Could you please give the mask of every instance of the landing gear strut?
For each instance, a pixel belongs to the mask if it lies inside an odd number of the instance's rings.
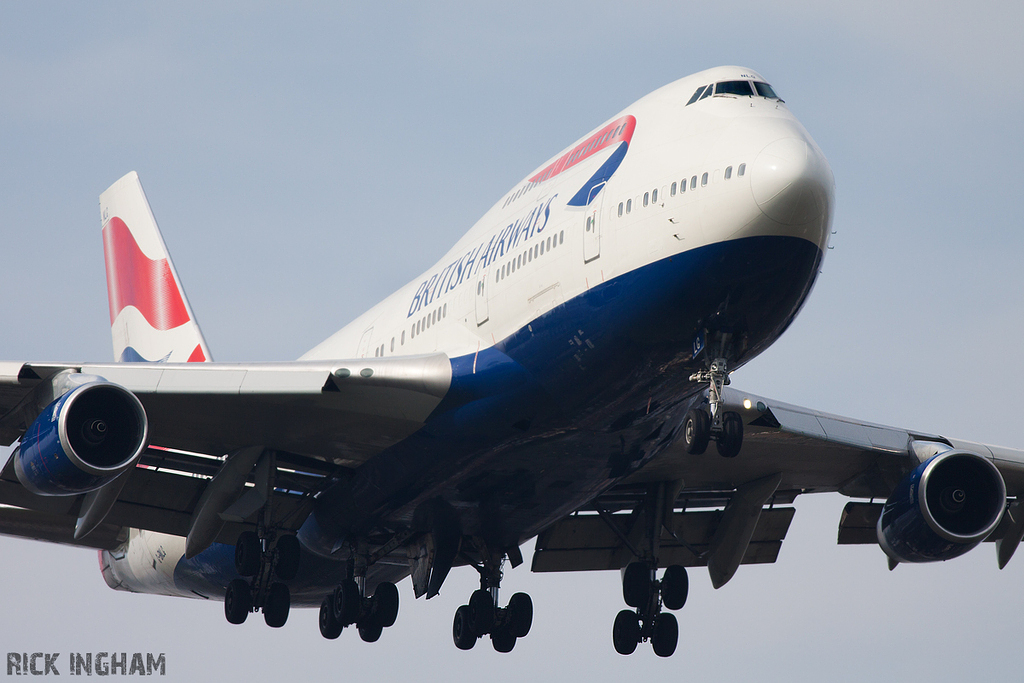
[[[649,640],[656,654],[661,657],[671,656],[675,651],[678,639],[678,623],[674,615],[661,609],[678,610],[684,606],[688,592],[688,577],[684,567],[677,565],[668,566],[660,580],[656,580],[656,569],[646,562],[632,562],[623,571],[623,596],[626,603],[635,610],[621,610],[615,618],[612,635],[614,648],[619,654],[626,655],[632,654],[639,643]]]
[[[685,450],[690,454],[699,455],[705,451],[710,440],[714,437],[720,456],[732,458],[738,454],[742,445],[743,433],[743,420],[737,412],[724,412],[722,393],[724,387],[730,383],[726,358],[716,358],[710,365],[709,369],[692,374],[689,380],[709,383],[707,410],[702,406],[691,409],[684,420],[683,427],[683,438]]]
[[[376,642],[380,637],[384,628],[392,626],[396,621],[399,609],[399,593],[394,583],[384,582],[378,584],[372,596],[364,596],[365,579],[349,578],[338,585],[332,593],[327,596],[321,605],[319,625],[321,633],[325,638],[332,639],[337,638],[345,627],[355,625],[361,639],[366,642]]]
[[[284,582],[294,579],[299,569],[300,543],[294,534],[285,534],[275,538],[272,516],[273,473],[276,469],[272,452],[257,465],[257,487],[265,491],[267,498],[258,516],[256,530],[241,532],[235,544],[235,570],[242,578],[232,580],[226,588],[224,604],[225,615],[229,623],[242,624],[251,611],[262,610],[268,627],[279,628],[286,623],[290,609],[290,590]]]
[[[290,591],[284,582],[293,579],[297,573],[300,553],[298,539],[293,535],[282,535],[272,550],[270,535],[247,531],[240,535],[235,547],[235,570],[242,578],[230,581],[225,594],[225,615],[229,623],[242,624],[250,612],[262,609],[267,625],[276,628],[283,626],[287,620],[290,608]]]
[[[527,636],[532,626],[533,606],[531,598],[525,593],[516,593],[512,595],[506,607],[498,607],[498,591],[502,575],[501,566],[504,554],[497,555],[483,551],[484,559],[482,565],[477,567],[480,574],[480,588],[472,593],[468,604],[458,607],[454,617],[452,631],[456,647],[462,650],[470,650],[478,640],[489,633],[493,648],[500,653],[510,652],[514,647],[517,639]]]

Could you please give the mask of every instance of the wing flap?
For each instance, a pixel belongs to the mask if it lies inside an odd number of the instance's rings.
[[[567,517],[548,528],[538,536],[532,567],[533,572],[584,571],[614,570],[623,568],[635,559],[632,553],[598,515],[581,514]],[[659,566],[677,564],[688,567],[707,566],[710,545],[723,516],[721,509],[707,511],[674,513],[671,524],[679,538],[687,542],[685,546],[664,531],[660,539]],[[792,507],[763,508],[741,564],[775,563],[795,511]],[[617,522],[625,526],[630,515],[619,514],[610,516]]]

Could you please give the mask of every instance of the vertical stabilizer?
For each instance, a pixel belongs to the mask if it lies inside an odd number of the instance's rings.
[[[201,362],[212,360],[208,348],[193,314],[158,228],[137,174],[133,171],[122,177],[99,196],[114,356],[118,362]]]

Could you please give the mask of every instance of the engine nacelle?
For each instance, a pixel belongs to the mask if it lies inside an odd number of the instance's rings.
[[[143,406],[136,396],[121,386],[104,381],[93,381],[73,388],[45,408],[24,434],[15,456],[15,470],[20,483],[38,495],[60,496],[81,494],[101,487],[135,464],[145,448],[148,436],[148,422]]]
[[[877,537],[882,548],[892,559],[903,562],[922,562],[943,561],[962,555],[980,544],[995,528],[1001,520],[1006,504],[1006,489],[1002,476],[990,460],[971,452],[950,450],[933,457],[920,465],[899,483],[885,504],[877,526]]]

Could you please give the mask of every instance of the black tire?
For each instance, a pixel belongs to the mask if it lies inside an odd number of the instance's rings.
[[[346,579],[339,584],[334,593],[335,618],[343,627],[355,623],[360,615],[362,598],[357,585],[353,579]]]
[[[656,655],[660,657],[668,657],[673,654],[676,648],[678,640],[678,624],[674,615],[670,613],[662,613],[657,616],[651,637],[652,646]]]
[[[234,624],[244,623],[251,609],[252,603],[251,589],[248,583],[242,579],[234,579],[229,584],[226,590],[224,603],[225,615],[228,622]]]
[[[743,424],[742,419],[738,413],[734,412],[727,412],[723,417],[721,434],[719,434],[717,442],[717,448],[720,454],[724,457],[730,458],[735,457],[739,454],[742,445],[743,435]]]
[[[495,607],[493,598],[488,590],[482,589],[477,589],[471,596],[468,605],[471,617],[471,627],[477,637],[480,637],[491,632],[493,630],[495,622]]]
[[[637,614],[629,610],[622,610],[616,616],[613,627],[613,646],[620,655],[630,655],[635,651],[640,639],[640,626]]]
[[[519,638],[527,636],[532,626],[533,612],[533,607],[532,600],[528,594],[519,592],[512,595],[509,601],[507,608],[509,618],[508,625],[508,630],[514,637]]]
[[[622,578],[623,594],[624,600],[628,606],[636,608],[646,608],[650,601],[652,587],[650,566],[640,562],[631,562],[626,568]]]
[[[670,610],[679,610],[684,606],[688,595],[688,576],[685,567],[678,565],[672,565],[666,569],[661,582],[661,593],[664,607]]]
[[[365,642],[376,642],[380,637],[384,627],[374,619],[370,618],[367,623],[358,625],[357,628],[360,638]]]
[[[295,578],[299,568],[300,556],[300,543],[295,535],[288,534],[279,538],[276,545],[277,557],[277,563],[275,569],[276,576],[283,581],[289,581]]]
[[[476,643],[477,637],[472,628],[470,609],[468,605],[462,605],[456,611],[453,622],[453,639],[457,648],[461,650],[470,650]]]
[[[243,577],[252,577],[258,573],[262,559],[262,549],[259,537],[255,532],[245,531],[240,534],[235,544],[235,567],[238,574]]]
[[[506,653],[511,652],[515,645],[517,639],[515,635],[511,633],[507,625],[496,629],[490,634],[492,645],[494,650],[500,653]]]
[[[390,582],[383,582],[377,586],[372,597],[372,614],[374,619],[383,628],[391,627],[395,622],[399,611],[399,593],[396,585]]]
[[[333,593],[327,596],[323,601],[320,608],[319,619],[319,627],[322,636],[327,639],[335,639],[339,637],[343,629],[343,625],[339,623],[335,616],[334,601]]]
[[[687,453],[695,455],[703,454],[706,450],[710,440],[710,417],[706,411],[701,408],[693,408],[687,414],[683,423],[683,444]]]
[[[290,592],[287,585],[278,581],[270,585],[263,611],[266,624],[273,628],[281,628],[287,621],[290,609]]]

